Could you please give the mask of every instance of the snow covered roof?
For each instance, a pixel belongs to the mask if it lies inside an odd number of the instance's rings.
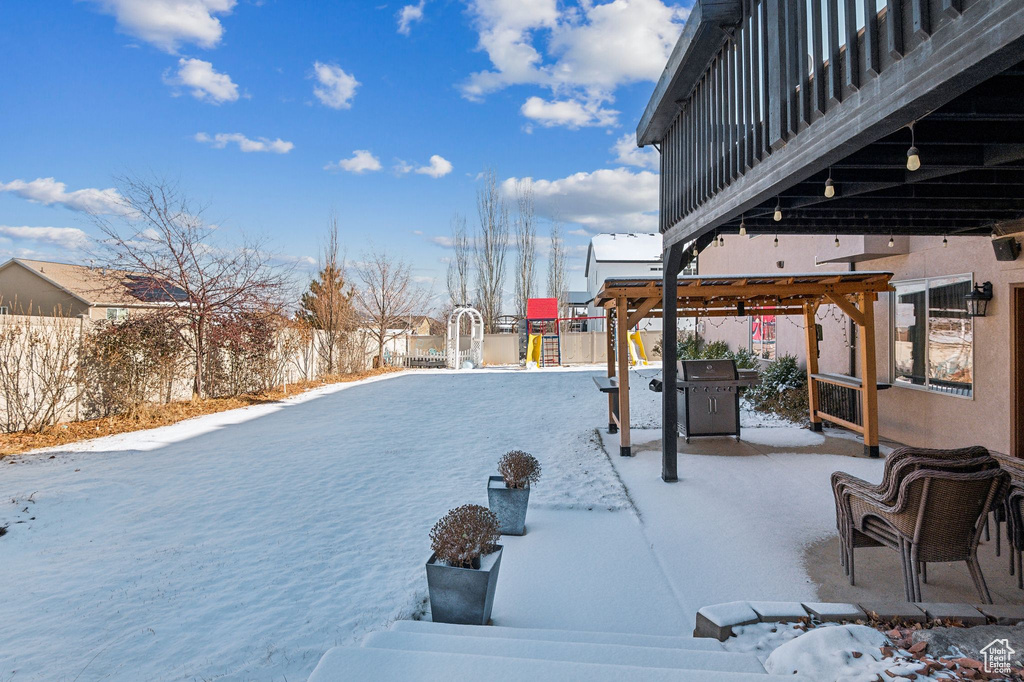
[[[653,262],[660,263],[662,259],[662,235],[658,233],[612,233],[595,235],[591,240],[588,251],[585,276],[589,275],[591,262]]]

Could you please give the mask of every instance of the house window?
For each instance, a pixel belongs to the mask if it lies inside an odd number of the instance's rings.
[[[893,283],[891,326],[891,376],[894,384],[965,396],[973,396],[973,320],[967,313],[965,295],[973,289],[972,275],[958,275],[946,277],[923,279]]]
[[[755,315],[750,317],[750,350],[758,357],[765,359],[772,360],[776,359],[776,315]]]
[[[128,309],[124,308],[106,308],[106,319],[109,321],[120,321],[124,319],[128,316]]]
[[[9,310],[8,306],[0,306],[0,315],[7,315],[9,314]]]

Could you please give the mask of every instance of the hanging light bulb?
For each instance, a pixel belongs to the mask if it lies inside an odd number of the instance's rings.
[[[778,222],[782,220],[781,202],[777,199],[777,204],[774,213],[773,217],[774,221]]]
[[[719,244],[724,247],[724,236],[719,236]]]
[[[779,240],[777,236],[777,234],[774,239],[774,247],[776,247],[776,249],[779,245]]]
[[[712,242],[712,246],[714,247],[718,247],[719,245],[719,237],[716,236],[713,240]]]
[[[739,231],[739,235],[742,236],[746,236],[747,232],[744,218],[741,217],[741,221]]]
[[[692,255],[694,258],[698,257],[699,253],[697,248],[696,243],[695,243],[692,250]]]
[[[948,246],[948,240],[946,236],[945,234],[942,242],[943,248],[947,248]]]
[[[832,179],[831,166],[829,169],[829,177],[826,179],[824,187],[824,196],[827,198],[833,198],[836,192],[834,184]]]
[[[915,145],[914,126],[916,122],[910,124],[910,129],[912,138],[910,146],[907,151],[907,162],[906,166],[909,171],[917,171],[921,166],[921,162],[919,154],[919,151]]]
[[[894,239],[893,235],[890,235],[890,238],[888,242],[888,247],[893,249],[894,245]]]
[[[840,247],[840,241],[838,235],[837,235],[834,242],[835,247],[838,248]]]

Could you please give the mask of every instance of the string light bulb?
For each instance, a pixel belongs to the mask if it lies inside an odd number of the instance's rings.
[[[836,192],[832,177],[831,166],[829,169],[829,175],[825,182],[824,189],[824,196],[827,198],[833,198]]]
[[[782,220],[782,216],[781,205],[780,200],[777,200],[777,204],[774,213],[773,217],[774,221],[778,222]]]
[[[944,235],[942,243],[943,248],[947,248],[948,246],[948,240],[946,236],[947,235]]]
[[[838,235],[836,235],[834,243],[835,247],[838,248],[840,247],[840,241]]]
[[[719,242],[720,246],[725,246],[724,241],[724,236],[719,236]]]
[[[742,236],[746,236],[747,232],[745,224],[745,219],[741,216],[741,221],[739,229],[739,235]]]
[[[692,251],[692,255],[694,258],[698,257],[699,253],[697,247],[695,242]]]
[[[893,249],[894,245],[894,238],[892,234],[891,234],[888,243],[888,247]]]
[[[719,238],[717,235],[712,241],[712,246],[717,248],[719,245]]]
[[[914,127],[916,122],[912,122],[909,127],[911,132],[911,145],[907,151],[907,162],[906,166],[908,171],[917,171],[921,166],[921,162],[918,148],[915,145],[915,132]]]
[[[774,239],[774,246],[776,249],[779,245],[779,240],[777,234]]]

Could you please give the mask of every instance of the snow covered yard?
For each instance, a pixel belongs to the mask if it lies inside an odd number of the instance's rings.
[[[602,370],[480,370],[471,372],[417,371],[320,389],[290,401],[204,417],[170,427],[91,441],[49,458],[35,453],[16,465],[0,465],[0,525],[11,524],[0,542],[0,680],[147,679],[190,680],[305,679],[325,650],[426,610],[423,564],[429,553],[428,530],[447,509],[465,502],[486,503],[485,482],[502,453],[517,446],[538,455],[545,474],[533,492],[525,537],[507,538],[493,618],[499,625],[688,635],[697,609],[708,604],[739,599],[814,599],[816,590],[800,560],[805,546],[835,533],[828,475],[837,468],[877,480],[882,462],[822,453],[822,436],[744,413],[744,444],[728,439],[696,441],[680,455],[680,483],[669,485],[660,481],[660,396],[645,389],[656,368],[645,368],[633,383],[634,436],[636,458],[608,457],[619,448],[604,430],[607,401],[590,380]]]

